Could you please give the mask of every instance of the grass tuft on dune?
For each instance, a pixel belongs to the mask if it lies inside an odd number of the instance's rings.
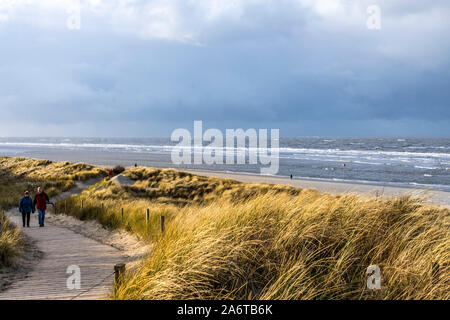
[[[449,299],[450,266],[450,209],[428,205],[420,199],[409,197],[399,197],[390,199],[372,198],[354,195],[332,195],[285,186],[262,184],[247,184],[227,179],[208,178],[168,169],[133,168],[122,173],[129,181],[123,184],[107,179],[68,201],[69,213],[81,219],[95,219],[109,228],[123,228],[136,233],[153,244],[152,254],[136,269],[129,271],[115,293],[114,299]],[[382,289],[373,291],[366,289],[367,269],[371,265],[377,265],[381,268]],[[159,218],[165,216],[167,226],[163,235],[159,229]],[[150,224],[146,226],[145,211],[150,208]],[[124,219],[120,216],[124,207]],[[85,207],[80,208],[81,199]]]
[[[11,266],[14,262],[14,258],[20,254],[24,247],[24,241],[20,234],[18,229],[14,226],[0,213],[0,268],[7,266]]]

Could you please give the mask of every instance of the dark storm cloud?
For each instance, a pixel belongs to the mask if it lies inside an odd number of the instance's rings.
[[[70,31],[65,26],[67,12],[61,7],[54,7],[49,3],[41,9],[38,4],[18,6],[6,19],[0,20],[0,107],[4,116],[0,121],[2,135],[31,135],[37,127],[43,135],[166,135],[179,126],[191,128],[193,120],[203,120],[208,124],[222,128],[247,127],[265,127],[280,128],[283,135],[381,135],[448,135],[450,131],[449,57],[446,39],[449,29],[448,17],[450,5],[441,0],[428,5],[421,1],[379,1],[382,9],[382,30],[367,30],[365,9],[369,3],[339,0],[305,1],[215,1],[203,2],[173,1],[138,1],[124,6],[98,1],[84,2],[81,29]],[[126,129],[118,132],[117,125]]]

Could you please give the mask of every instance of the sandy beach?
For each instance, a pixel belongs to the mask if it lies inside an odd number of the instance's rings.
[[[228,178],[247,183],[260,182],[275,184],[282,184],[302,188],[312,188],[322,192],[326,192],[334,194],[349,193],[353,193],[371,195],[396,196],[406,194],[422,196],[426,197],[432,203],[445,206],[450,206],[450,192],[440,191],[428,189],[423,189],[399,187],[377,185],[350,183],[334,182],[299,179],[292,179],[280,177],[233,173],[194,170],[182,170],[195,174],[205,176],[223,178]]]

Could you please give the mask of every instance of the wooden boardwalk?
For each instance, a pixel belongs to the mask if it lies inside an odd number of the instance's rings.
[[[22,229],[23,233],[27,235],[30,240],[34,242],[43,255],[42,259],[38,261],[27,277],[14,283],[5,291],[0,293],[0,300],[8,299],[107,299],[112,291],[114,265],[124,261],[124,257],[120,251],[110,246],[102,244],[65,228],[52,225],[46,222],[45,227],[39,229],[37,219],[37,214],[33,214],[31,220],[31,227]],[[74,265],[80,267],[81,283],[80,289],[68,289],[67,280],[72,274],[67,272],[67,268]],[[8,214],[11,221],[21,227],[22,223],[20,213]]]

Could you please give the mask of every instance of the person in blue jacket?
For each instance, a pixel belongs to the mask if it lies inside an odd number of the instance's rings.
[[[28,191],[25,191],[24,195],[20,201],[19,206],[19,210],[22,214],[23,227],[25,227],[25,225],[30,228],[30,213],[34,213],[35,211],[33,203],[33,201],[30,196]]]

